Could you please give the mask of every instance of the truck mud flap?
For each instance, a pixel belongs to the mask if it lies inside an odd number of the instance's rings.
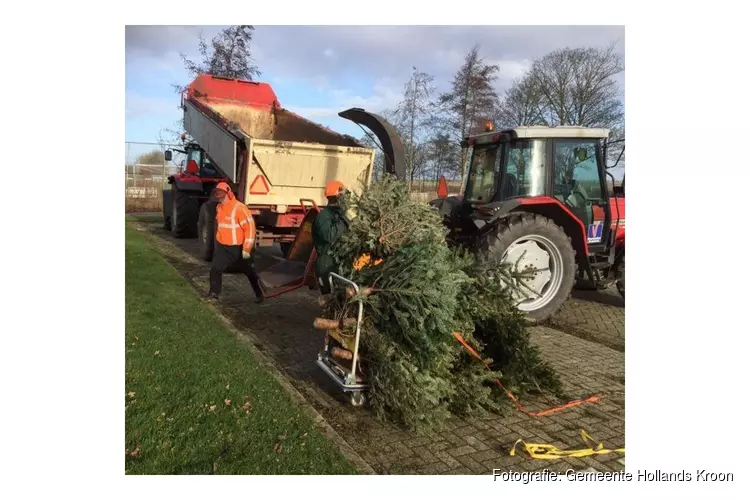
[[[378,139],[385,155],[385,168],[387,173],[393,174],[399,179],[403,180],[406,178],[405,171],[405,167],[404,148],[403,143],[396,129],[386,120],[382,117],[376,114],[368,112],[361,108],[351,108],[339,113],[341,117],[349,120],[372,131]]]

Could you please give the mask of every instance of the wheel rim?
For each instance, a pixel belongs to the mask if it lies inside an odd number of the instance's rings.
[[[532,265],[537,271],[527,278],[517,279],[517,288],[513,294],[517,302],[518,309],[525,312],[535,311],[545,306],[554,299],[561,287],[563,275],[563,259],[560,250],[550,239],[540,235],[527,235],[516,240],[511,244],[503,255],[503,262],[512,264],[514,272],[520,272]]]

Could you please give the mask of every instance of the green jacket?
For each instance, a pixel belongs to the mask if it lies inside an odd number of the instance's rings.
[[[318,278],[323,278],[327,285],[328,273],[338,271],[337,266],[330,252],[331,247],[348,228],[349,224],[341,207],[334,205],[323,208],[314,221],[312,229],[312,235],[313,241],[317,254],[317,258],[315,264],[315,273]]]

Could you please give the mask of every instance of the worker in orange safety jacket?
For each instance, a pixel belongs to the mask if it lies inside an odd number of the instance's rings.
[[[218,202],[216,212],[216,244],[210,272],[210,288],[205,298],[212,299],[218,299],[222,286],[222,274],[231,266],[237,264],[241,270],[248,278],[256,296],[256,303],[263,303],[264,297],[258,276],[253,267],[253,252],[255,244],[256,228],[253,217],[248,207],[236,199],[229,185],[221,181],[214,190],[213,195]]]

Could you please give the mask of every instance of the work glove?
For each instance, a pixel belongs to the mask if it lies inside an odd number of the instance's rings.
[[[251,253],[248,251],[244,249],[242,251],[242,258],[245,260],[249,259],[251,257]]]

